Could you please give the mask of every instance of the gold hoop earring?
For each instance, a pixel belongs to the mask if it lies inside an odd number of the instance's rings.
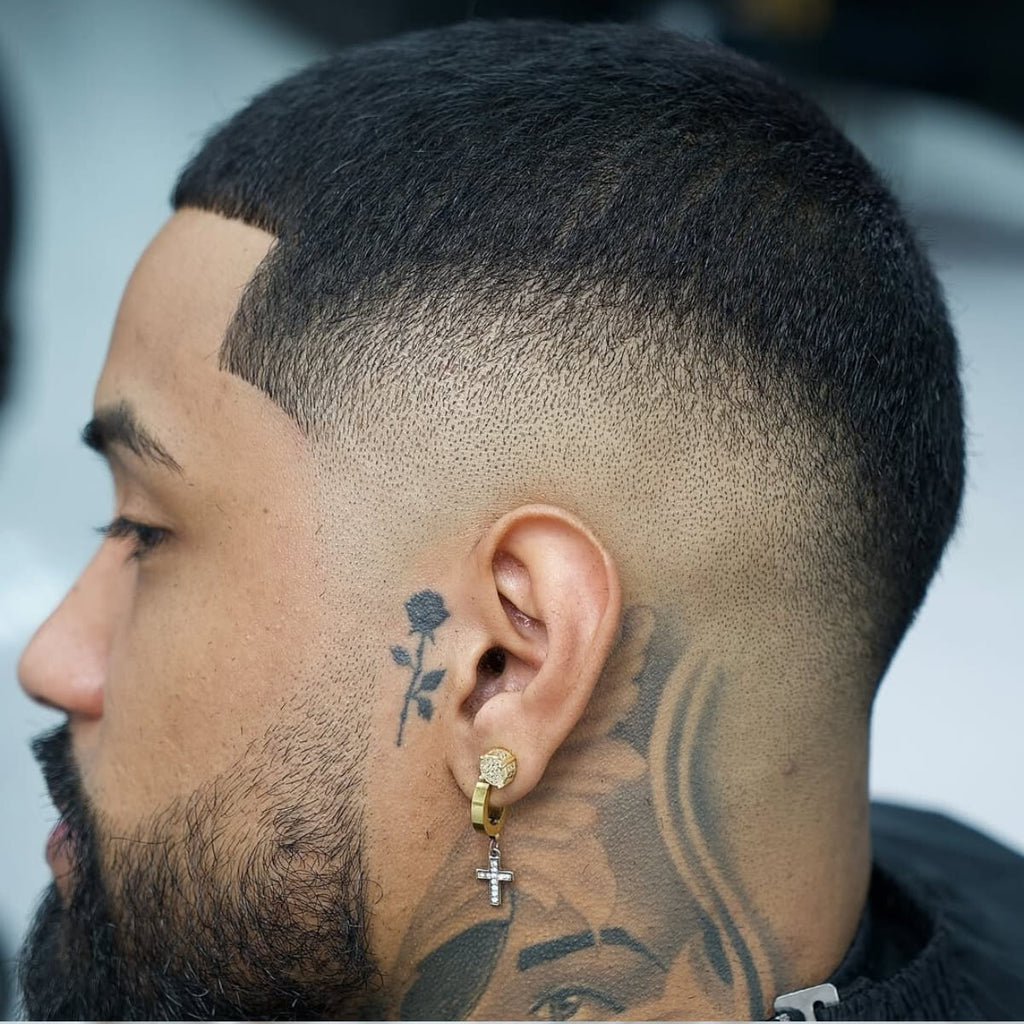
[[[474,828],[496,838],[499,835],[505,821],[507,808],[503,808],[495,814],[490,807],[491,784],[481,780],[476,783],[472,798],[471,809],[471,818]]]
[[[489,897],[491,906],[500,906],[502,901],[501,884],[511,884],[514,880],[514,872],[501,869],[498,839],[507,815],[507,807],[495,812],[490,805],[491,790],[504,788],[515,778],[517,763],[514,753],[504,748],[496,747],[480,757],[480,777],[475,786],[471,802],[471,820],[474,828],[490,837],[487,869],[476,869],[476,878],[489,882]]]

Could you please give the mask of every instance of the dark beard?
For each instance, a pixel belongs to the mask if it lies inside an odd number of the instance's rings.
[[[68,822],[73,866],[66,905],[54,885],[46,893],[18,960],[25,1014],[32,1019],[302,1019],[379,1016],[379,974],[366,945],[366,901],[358,842],[360,830],[345,806],[344,793],[334,792],[334,811],[328,821],[309,816],[324,809],[306,804],[258,808],[246,845],[226,843],[218,832],[219,814],[234,792],[252,789],[223,782],[163,815],[128,840],[103,837],[108,863],[101,861],[100,828],[84,798],[72,757],[68,730],[64,726],[33,744],[53,795]]]

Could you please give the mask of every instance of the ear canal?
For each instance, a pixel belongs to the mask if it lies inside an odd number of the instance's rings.
[[[487,650],[481,658],[479,664],[479,669],[481,673],[486,673],[492,676],[499,676],[505,671],[506,665],[506,655],[504,650],[499,647],[492,647]]]
[[[526,683],[521,664],[503,647],[487,647],[476,666],[476,684],[462,703],[462,713],[473,718],[491,697],[513,690],[521,690]]]

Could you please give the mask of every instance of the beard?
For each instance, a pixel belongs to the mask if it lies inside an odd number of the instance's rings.
[[[361,825],[351,793],[354,784],[334,758],[309,750],[295,761],[293,735],[286,771],[245,766],[150,820],[128,837],[111,835],[86,802],[72,755],[69,730],[64,726],[34,742],[33,749],[68,828],[66,839],[72,870],[63,896],[54,884],[46,892],[19,957],[18,972],[26,1016],[35,1019],[304,1019],[379,1016],[380,974],[368,951],[366,897],[360,850]],[[246,820],[244,833],[227,838],[227,820]]]

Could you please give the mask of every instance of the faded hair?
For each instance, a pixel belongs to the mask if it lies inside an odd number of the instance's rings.
[[[323,438],[410,416],[447,394],[475,395],[495,383],[539,412],[586,398],[617,429],[644,432],[647,419],[736,439],[794,474],[794,507],[802,491],[814,490],[813,525],[800,557],[849,590],[867,617],[876,662],[885,664],[918,608],[957,518],[963,483],[963,432],[957,348],[939,285],[892,195],[863,157],[817,107],[766,69],[714,44],[636,26],[475,21],[343,51],[267,90],[209,137],[176,184],[174,206],[205,208],[265,229],[279,240],[247,289],[222,348],[222,365],[270,395],[310,436]]]

